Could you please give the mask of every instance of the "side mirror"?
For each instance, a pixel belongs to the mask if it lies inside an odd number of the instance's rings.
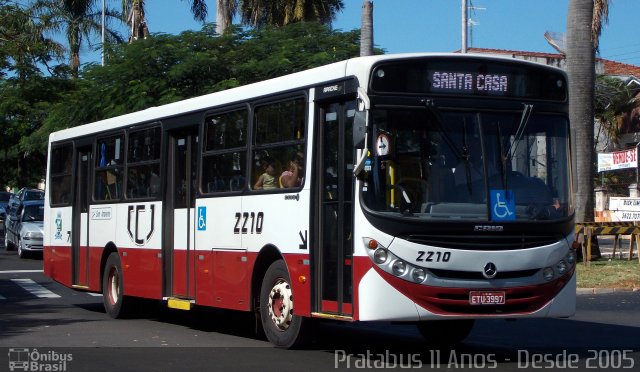
[[[353,124],[353,142],[354,148],[363,149],[365,145],[366,123],[367,123],[366,119],[367,111],[356,111],[355,114]]]

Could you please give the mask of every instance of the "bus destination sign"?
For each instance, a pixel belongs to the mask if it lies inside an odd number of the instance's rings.
[[[430,71],[429,74],[431,85],[431,91],[435,92],[468,93],[470,94],[483,92],[488,94],[503,95],[508,93],[509,85],[509,76],[505,74],[486,74],[471,72],[457,72],[435,71]]]
[[[567,97],[566,75],[559,70],[527,63],[511,63],[488,59],[475,59],[463,60],[459,58],[443,58],[441,59],[417,59],[409,61],[389,61],[376,65],[372,71],[370,87],[372,92],[383,94],[416,94],[420,95],[433,94],[452,95],[470,97],[486,97],[542,100],[556,102],[565,102]]]

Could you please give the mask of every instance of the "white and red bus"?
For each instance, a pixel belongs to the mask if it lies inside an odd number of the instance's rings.
[[[44,270],[47,275],[69,287],[103,294],[106,312],[115,319],[125,315],[136,297],[166,301],[169,307],[188,310],[196,305],[256,312],[270,341],[281,347],[300,346],[314,318],[354,321],[414,321],[423,335],[454,342],[467,336],[476,318],[568,317],[575,312],[574,211],[571,190],[571,158],[566,75],[558,69],[522,61],[466,55],[415,54],[357,58],[285,76],[56,132],[50,135],[46,196]]]

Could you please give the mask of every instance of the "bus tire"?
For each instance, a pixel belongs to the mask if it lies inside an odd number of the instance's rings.
[[[416,324],[419,331],[429,345],[448,346],[454,346],[464,340],[470,333],[476,320],[470,319],[465,319],[462,320],[423,321]]]
[[[115,319],[120,318],[124,318],[128,314],[129,308],[129,303],[131,300],[123,295],[124,291],[122,270],[118,252],[114,252],[109,255],[105,265],[102,284],[103,300],[106,312],[110,317]]]
[[[277,260],[270,265],[266,272],[261,286],[260,299],[260,317],[264,332],[268,340],[277,347],[289,349],[298,348],[304,345],[306,341],[306,334],[305,329],[310,326],[310,319],[294,315],[294,300],[287,268],[283,260]]]

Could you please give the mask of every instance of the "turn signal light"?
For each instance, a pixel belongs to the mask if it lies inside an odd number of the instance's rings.
[[[378,248],[378,242],[374,239],[370,239],[368,243],[368,248],[374,250]]]

